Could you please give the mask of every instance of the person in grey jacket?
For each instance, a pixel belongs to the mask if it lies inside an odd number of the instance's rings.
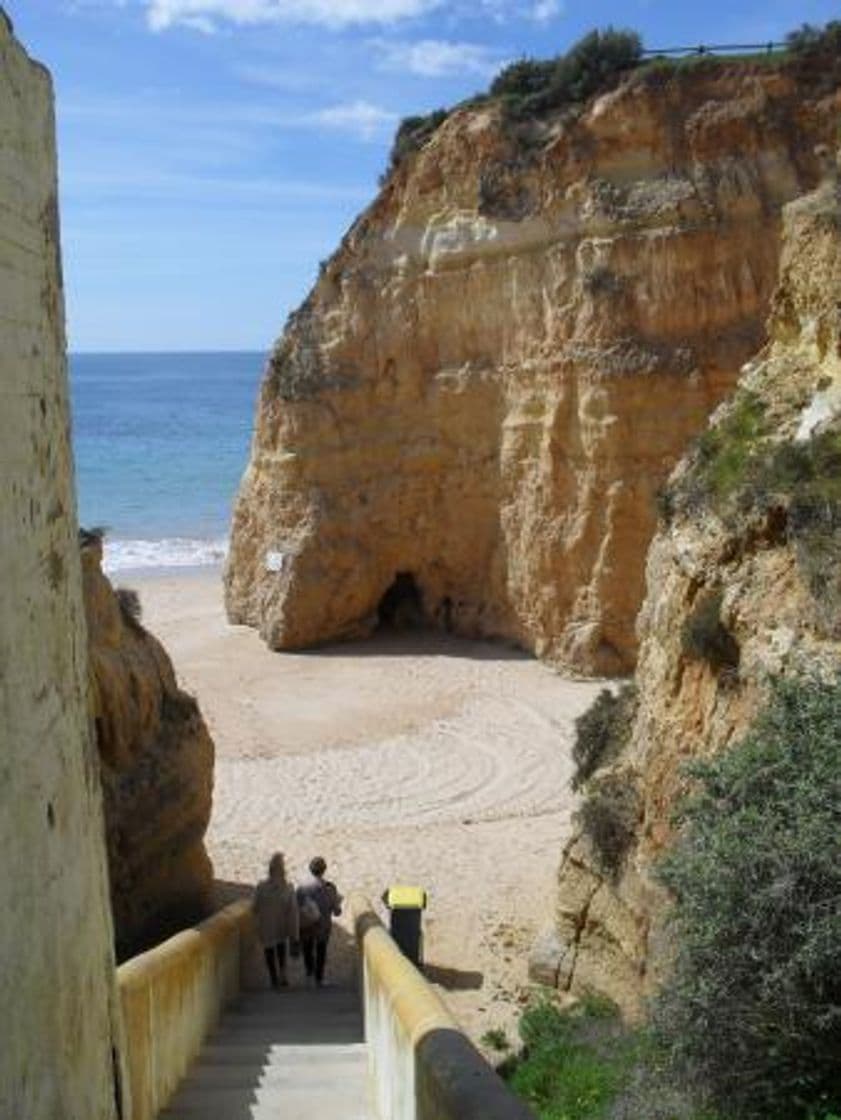
[[[326,863],[322,857],[315,857],[309,864],[310,876],[297,887],[297,895],[299,915],[300,940],[307,979],[320,987],[323,985],[328,943],[331,935],[333,917],[341,914],[341,898],[335,884],[325,879]]]
[[[271,984],[274,989],[288,986],[286,971],[287,942],[297,943],[299,936],[298,908],[294,886],[286,878],[284,855],[278,851],[270,858],[268,878],[258,883],[253,900],[253,909],[258,937],[263,948]]]

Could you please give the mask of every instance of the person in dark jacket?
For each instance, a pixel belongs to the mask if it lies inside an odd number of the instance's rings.
[[[318,987],[323,986],[328,944],[332,929],[333,917],[341,914],[341,898],[335,884],[325,879],[326,863],[322,857],[315,857],[309,864],[310,876],[299,885],[296,892],[298,901],[300,942],[308,982],[314,981]]]

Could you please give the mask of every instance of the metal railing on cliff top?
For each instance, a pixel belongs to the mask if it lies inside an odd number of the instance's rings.
[[[644,49],[642,53],[645,57],[700,56],[712,54],[764,53],[769,54],[790,49],[788,43],[770,41],[762,44],[723,44],[712,45],[700,44],[693,46]]]

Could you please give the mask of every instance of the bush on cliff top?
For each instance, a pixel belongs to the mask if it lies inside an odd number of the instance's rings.
[[[596,94],[608,90],[618,83],[622,76],[640,63],[642,56],[642,41],[636,32],[608,27],[602,30],[593,30],[576,42],[567,53],[546,62],[519,61],[504,69],[491,85],[491,95],[503,98],[507,112],[514,117],[531,116],[568,105],[580,104]]]
[[[696,1084],[707,1086],[725,1116],[787,1120],[838,1110],[841,1097],[841,974],[837,963],[841,941],[841,675],[829,683],[812,678],[775,682],[769,704],[740,744],[714,760],[691,769],[700,786],[681,810],[682,835],[659,869],[662,880],[674,892],[673,931],[677,942],[673,978],[660,996],[657,1016],[661,1032],[679,1068]]]
[[[581,103],[593,95],[614,86],[624,73],[638,64],[642,56],[642,42],[636,32],[609,27],[603,30],[593,30],[572,46],[568,52],[547,60],[521,59],[504,68],[491,84],[490,97],[501,100],[508,114],[514,117],[534,116],[564,105]],[[394,170],[405,157],[422,148],[449,115],[448,110],[440,109],[425,116],[406,117],[398,127],[389,158],[389,171]],[[478,95],[471,103],[486,100],[485,95]]]
[[[828,22],[823,28],[805,23],[799,28],[787,34],[786,39],[786,44],[789,50],[798,54],[808,54],[830,52],[841,52],[841,21],[836,20]]]

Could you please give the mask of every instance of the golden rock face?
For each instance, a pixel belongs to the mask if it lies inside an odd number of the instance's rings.
[[[733,472],[730,499],[697,498],[660,525],[647,557],[647,594],[639,618],[640,651],[636,677],[638,712],[627,749],[612,769],[640,792],[640,813],[635,844],[618,880],[610,883],[601,873],[586,836],[575,836],[562,857],[553,950],[559,962],[559,986],[579,990],[592,986],[613,997],[630,1015],[638,1015],[668,966],[669,940],[663,927],[669,899],[650,871],[673,837],[675,808],[687,789],[686,763],[719,753],[744,733],[763,702],[769,679],[777,674],[837,671],[841,650],[837,566],[838,530],[820,539],[797,530],[790,493],[782,483],[751,505],[751,472]],[[771,457],[778,448],[804,449],[811,435],[830,434],[837,440],[841,422],[841,198],[833,181],[785,207],[779,284],[772,304],[768,343],[745,368],[735,396],[715,415],[709,432],[732,433],[731,418],[748,393],[761,423],[762,454]],[[716,594],[720,618],[738,652],[738,664],[724,668],[688,654],[683,629],[701,601]],[[695,455],[684,458],[669,483],[676,495],[690,487],[704,465]],[[826,579],[811,578],[821,568]],[[828,488],[837,480],[824,476]]]
[[[214,745],[194,698],[179,690],[172,664],[163,646],[122,608],[110,582],[101,569],[101,545],[92,542],[82,549],[83,596],[88,633],[91,705],[101,766],[112,907],[118,956],[122,960],[207,916],[212,907],[213,870],[203,843],[212,807]]]
[[[780,208],[819,180],[815,143],[831,136],[839,92],[804,75],[743,65],[710,67],[668,78],[644,74],[596,100],[576,120],[557,118],[518,132],[493,108],[456,111],[421,152],[404,161],[350,231],[275,348],[262,386],[253,450],[236,506],[226,584],[229,619],[257,627],[272,648],[289,649],[372,631],[384,596],[400,574],[424,620],[463,635],[501,637],[582,672],[629,672],[636,658],[635,619],[643,597],[645,555],[655,527],[655,497],[665,478],[763,340],[763,326],[777,274]]]

